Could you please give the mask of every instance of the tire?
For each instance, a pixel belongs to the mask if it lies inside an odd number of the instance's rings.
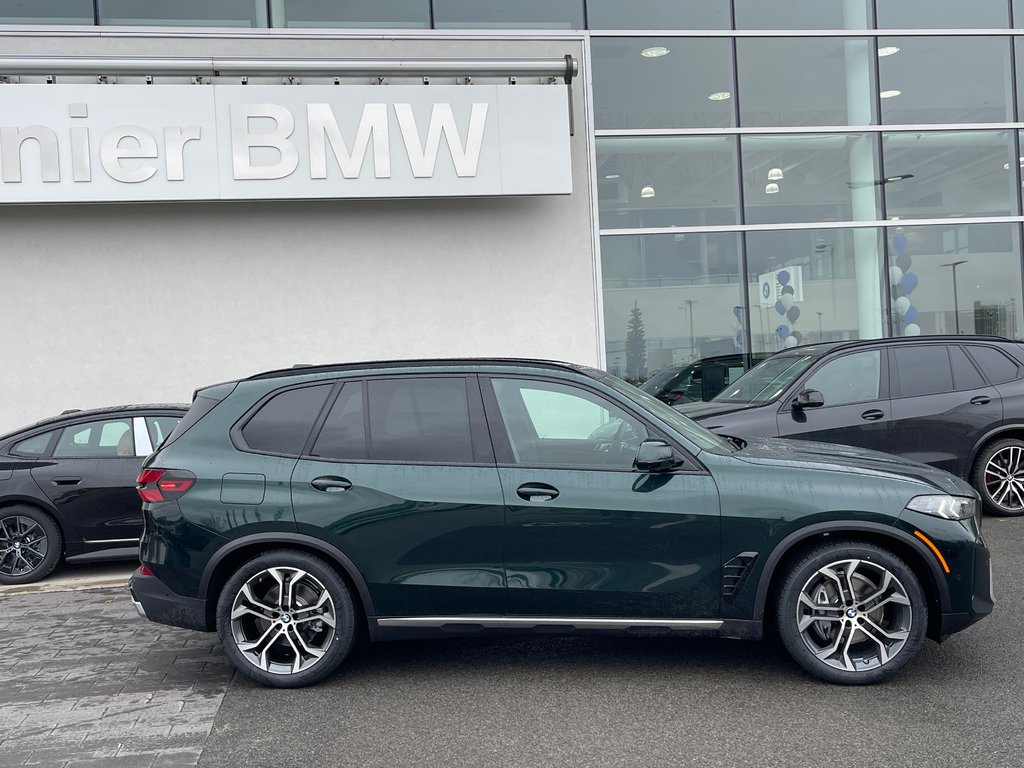
[[[316,684],[334,672],[350,653],[356,632],[355,609],[350,589],[334,568],[318,557],[297,550],[275,550],[261,555],[245,563],[229,578],[218,599],[216,620],[218,633],[226,654],[240,675],[264,686],[280,688],[296,688]]]
[[[26,505],[13,505],[0,509],[0,584],[11,585],[36,582],[48,576],[56,567],[60,561],[63,549],[63,539],[59,526],[51,516],[38,508]]]
[[[1001,516],[1021,516],[1024,512],[1024,441],[1010,438],[995,441],[984,448],[978,456],[972,475],[972,484],[981,496],[985,512]]]
[[[913,658],[924,643],[928,622],[928,605],[918,578],[903,561],[890,552],[874,545],[856,542],[839,542],[813,550],[798,560],[787,572],[777,602],[777,623],[783,644],[797,663],[812,675],[826,682],[849,685],[874,684],[889,679]]]

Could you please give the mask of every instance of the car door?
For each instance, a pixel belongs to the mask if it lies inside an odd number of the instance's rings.
[[[364,576],[377,616],[456,616],[462,614],[502,614],[505,608],[505,583],[503,567],[504,514],[501,490],[484,418],[478,383],[475,377],[431,375],[374,378],[343,383],[313,442],[296,464],[291,481],[293,507],[299,531],[330,542],[348,556]]]
[[[933,465],[963,477],[969,472],[968,462],[975,445],[993,424],[998,424],[1002,417],[1002,404],[996,388],[987,383],[974,363],[959,344],[923,343],[894,346],[890,351],[893,392],[892,405],[896,453],[911,459]]]
[[[135,417],[128,415],[68,425],[63,427],[50,456],[30,471],[34,481],[68,522],[87,543],[132,546],[140,538],[142,527],[141,503],[134,486],[143,461],[136,451]]]
[[[632,468],[640,441],[659,434],[639,417],[606,396],[581,386],[546,379],[493,377],[482,383],[506,509],[505,567],[510,615],[554,617],[710,618],[719,614],[720,550],[720,521],[718,495],[714,481],[694,461],[676,473],[644,474]]]
[[[892,416],[888,395],[887,357],[881,348],[855,350],[833,357],[828,357],[816,366],[784,397],[777,417],[779,436],[851,445],[892,453],[893,447]],[[792,406],[792,399],[798,392],[817,389],[822,395],[825,403],[821,407],[800,409]]]

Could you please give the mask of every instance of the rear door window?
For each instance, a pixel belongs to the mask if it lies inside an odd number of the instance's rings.
[[[954,390],[952,370],[946,345],[938,344],[893,348],[901,397],[909,397],[949,392]]]
[[[146,423],[150,437],[152,446],[157,447],[166,439],[167,439],[177,426],[181,419],[179,416],[146,416]]]
[[[135,457],[134,435],[130,417],[93,422],[66,427],[61,434],[53,454],[55,458],[102,458]]]
[[[978,364],[991,384],[998,384],[1013,380],[1018,377],[1019,370],[1018,366],[1000,351],[992,347],[977,345],[969,345],[967,348],[971,356]]]
[[[286,390],[273,396],[250,418],[241,431],[245,444],[253,450],[280,455],[296,456],[300,454],[333,385],[324,384]]]
[[[472,463],[474,459],[466,379],[455,378],[427,378],[381,379],[368,382],[370,458],[376,461],[427,462],[432,463]]]

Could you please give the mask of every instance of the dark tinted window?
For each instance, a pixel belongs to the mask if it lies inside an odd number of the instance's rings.
[[[374,460],[469,463],[473,461],[468,404],[465,380],[460,378],[375,380],[369,383],[369,399],[371,456]]]
[[[366,447],[362,384],[357,382],[345,385],[331,409],[323,428],[313,447],[312,455],[345,460],[366,458]]]
[[[284,391],[270,399],[249,421],[241,431],[246,444],[252,449],[272,453],[288,455],[299,455],[332,386],[327,384]]]
[[[38,456],[43,454],[46,450],[53,435],[53,432],[48,432],[43,434],[32,437],[18,443],[10,450],[13,453],[30,456]]]
[[[957,390],[973,389],[986,386],[986,383],[976,367],[961,348],[957,346],[952,346],[948,348],[953,368],[953,375],[954,385]]]
[[[895,348],[895,353],[900,393],[901,397],[907,397],[953,391],[953,381],[949,357],[945,346],[938,345],[906,347]]]
[[[1018,366],[998,350],[991,347],[970,345],[968,349],[971,355],[978,364],[991,383],[996,384],[1005,382],[1016,378],[1018,374]]]

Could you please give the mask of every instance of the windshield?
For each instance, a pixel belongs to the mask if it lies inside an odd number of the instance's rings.
[[[715,402],[761,404],[773,401],[799,376],[805,371],[815,358],[811,355],[776,355],[761,362],[712,399]]]
[[[676,366],[664,369],[656,373],[644,383],[639,388],[643,391],[656,396],[663,389],[668,388],[670,384],[674,384],[674,379],[678,378],[683,379],[683,378],[690,379],[688,374],[692,374],[694,366],[690,366],[686,368]]]
[[[647,393],[610,374],[606,374],[600,380],[647,410],[652,412],[702,450],[717,454],[729,454],[739,450],[731,442],[694,422],[676,410]]]

